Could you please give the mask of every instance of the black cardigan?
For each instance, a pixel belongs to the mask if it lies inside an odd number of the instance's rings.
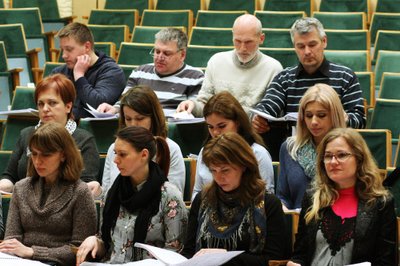
[[[372,266],[383,265],[381,266],[397,265],[397,225],[394,207],[394,201],[391,195],[385,203],[382,199],[378,199],[376,203],[372,206],[367,206],[365,201],[359,200],[356,220],[354,240],[351,263],[371,262]],[[306,211],[312,204],[312,192],[308,190],[303,199],[302,210],[300,214],[298,232],[296,239],[292,261],[304,265],[310,265],[312,259],[315,251],[316,240],[316,236],[318,229],[318,223],[313,221],[306,225],[304,217]]]
[[[285,224],[284,215],[281,203],[275,195],[270,194],[266,194],[265,199],[266,223],[266,240],[263,252],[262,254],[251,254],[247,250],[223,265],[232,265],[243,266],[247,265],[251,266],[264,265],[268,265],[268,260],[277,260],[284,259],[286,255],[288,242],[284,224]],[[184,247],[181,253],[184,257],[191,258],[195,253],[196,239],[197,235],[199,210],[201,203],[201,193],[198,193],[195,198],[191,206],[188,223],[186,238],[184,242]]]

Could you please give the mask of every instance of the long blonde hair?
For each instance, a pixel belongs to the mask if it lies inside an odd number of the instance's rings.
[[[310,141],[312,141],[312,135],[308,129],[305,120],[305,111],[308,104],[315,102],[319,103],[325,108],[330,111],[330,116],[332,123],[332,128],[346,127],[345,116],[345,112],[343,108],[342,104],[336,91],[330,86],[322,83],[318,83],[308,89],[301,99],[299,105],[298,118],[297,123],[296,136],[291,137],[287,139],[287,143],[288,151],[292,158],[296,160],[297,158],[297,150]]]
[[[325,165],[323,161],[324,155],[327,146],[332,140],[342,137],[351,148],[351,153],[355,156],[357,165],[356,172],[356,179],[355,190],[358,198],[365,201],[370,205],[374,204],[378,198],[382,198],[385,202],[389,194],[383,185],[383,181],[380,175],[379,170],[367,145],[363,138],[355,129],[349,128],[337,128],[330,131],[324,138],[318,147],[317,154],[317,174],[312,184],[314,192],[313,197],[313,204],[307,212],[305,216],[306,223],[308,223],[314,219],[316,220],[320,219],[319,211],[323,208],[332,205],[338,197],[338,190],[335,182],[330,179],[326,171]]]

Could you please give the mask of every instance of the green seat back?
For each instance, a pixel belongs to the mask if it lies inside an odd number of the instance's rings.
[[[293,48],[293,44],[291,39],[290,30],[288,29],[268,29],[265,28],[261,30],[265,35],[265,39],[263,43],[260,47],[273,48]]]
[[[400,12],[400,0],[377,0],[375,12],[388,12],[386,13]]]
[[[175,26],[181,26],[186,28],[189,33],[193,24],[193,12],[190,10],[144,10],[141,23],[142,26],[170,26],[174,27]]]
[[[196,22],[196,26],[199,27],[207,27],[228,28],[232,28],[233,24],[237,17],[242,16],[240,15],[246,14],[246,11],[209,11],[201,10],[197,12]]]
[[[138,67],[134,65],[127,65],[119,64],[119,65],[123,71],[126,79],[126,82],[134,69],[135,70]]]
[[[132,32],[134,28],[138,23],[139,19],[139,14],[137,9],[117,10],[108,10],[91,10],[91,12],[88,20],[88,24],[95,25],[125,25],[129,27],[129,32]]]
[[[22,56],[25,57],[27,49],[26,38],[25,32],[22,24],[20,23],[16,23],[18,24],[14,24],[0,25],[0,40],[4,42],[8,57],[18,57]]]
[[[186,157],[190,154],[199,154],[200,150],[203,146],[204,142],[208,135],[208,131],[207,126],[205,122],[201,123],[189,124],[180,124],[168,123],[168,137],[176,142],[180,146],[183,156]]]
[[[7,120],[6,120],[4,132],[2,141],[1,150],[13,150],[15,149],[15,145],[20,135],[20,132],[25,128],[31,126],[37,125],[37,124],[39,120],[38,118],[28,117],[16,117],[8,116]]]
[[[399,31],[400,29],[400,13],[387,13],[373,12],[370,27],[371,43],[375,43],[376,39],[377,33],[380,30],[390,30]]]
[[[25,33],[27,38],[41,36],[43,31],[43,27],[40,14],[39,8],[19,8],[17,9],[0,9],[0,24],[13,24],[20,23],[23,25]]]
[[[245,10],[249,13],[254,13],[255,9],[259,9],[259,1],[257,0],[228,0],[230,1],[222,0],[209,0],[209,3],[208,10],[218,10],[222,11],[229,10]]]
[[[283,68],[294,66],[298,64],[298,58],[297,56],[294,48],[260,48],[260,51],[265,54],[277,60],[282,64]]]
[[[392,136],[390,131],[386,129],[358,129],[357,131],[360,133],[366,142],[368,147],[372,154],[376,162],[379,169],[387,170],[386,168],[391,166],[392,146],[391,142]]]
[[[95,42],[110,42],[114,43],[116,47],[120,47],[120,43],[129,41],[129,30],[128,26],[124,25],[95,25],[89,24],[88,27],[91,31],[93,35]]]
[[[367,15],[369,12],[369,6],[368,1],[362,0],[350,0],[352,1],[346,0],[321,0],[320,5],[319,11],[336,12],[365,12]]]
[[[400,142],[398,142],[397,145],[395,155],[394,164],[393,162],[394,167],[400,167]],[[400,139],[400,136],[399,137]]]
[[[373,72],[355,72],[358,78],[364,99],[366,100],[367,108],[372,107],[374,106],[375,102],[375,94],[374,77]]]
[[[94,45],[94,47],[96,51],[100,51],[104,53],[110,57],[115,58],[116,54],[116,44],[112,42],[95,42]]]
[[[0,41],[0,72],[7,72],[8,70],[7,58],[7,54],[5,49],[5,45],[3,41]]]
[[[348,67],[354,71],[363,72],[371,70],[371,64],[370,60],[369,51],[365,50],[352,51],[334,50],[325,50],[324,52],[326,59],[334,63],[343,65]]]
[[[179,0],[158,0],[155,7],[156,10],[171,10],[188,9],[192,10],[194,15],[196,15],[199,9],[200,10],[205,9],[205,1],[203,0],[183,0],[185,1]]]
[[[196,45],[217,46],[233,46],[233,37],[231,28],[211,28],[197,27],[193,27],[192,32],[190,36],[189,43],[191,45]]]
[[[205,46],[189,45],[187,51],[185,62],[189,65],[200,68],[205,69],[207,66],[208,60],[215,54],[219,52],[228,51],[234,49],[234,47],[232,46]]]
[[[134,65],[136,66],[153,62],[153,58],[150,54],[153,48],[153,44],[129,43],[124,43],[121,43],[117,62],[118,64],[129,65]]]
[[[104,9],[137,9],[139,12],[139,14],[142,14],[143,10],[146,9],[152,9],[152,5],[153,1],[147,0],[106,0],[105,4]]]
[[[98,182],[99,180],[100,184],[102,184],[102,180],[104,169],[104,167],[106,159],[106,154],[100,154],[99,159],[100,164],[99,167],[99,172],[97,180]]]
[[[158,32],[167,27],[153,26],[136,26],[132,34],[132,38],[131,42],[137,43],[141,43],[154,44],[155,40],[155,36]],[[177,28],[186,33],[186,28],[184,27],[175,27],[173,28]]]
[[[271,11],[303,11],[307,14],[306,15],[310,16],[314,8],[314,2],[309,0],[266,0],[264,6],[264,10]]]
[[[370,43],[369,34],[368,30],[325,30],[328,40],[326,49],[333,50],[370,50]]]
[[[313,17],[318,19],[323,25],[325,30],[326,29],[349,30],[355,30],[366,29],[366,14],[363,12],[314,12]]]
[[[372,115],[370,127],[372,129],[389,129],[393,137],[392,140],[392,144],[396,144],[397,146],[398,138],[393,138],[399,136],[400,132],[400,100],[382,99],[378,98],[376,101],[375,107]]]
[[[46,62],[44,66],[43,75],[43,77],[46,77],[50,75],[55,68],[60,66],[64,65],[63,63],[53,62]]]
[[[281,28],[290,29],[295,21],[300,18],[305,17],[305,12],[303,11],[255,11],[255,16],[261,21],[263,29],[264,28]]]
[[[31,108],[35,109],[37,108],[36,104],[34,100],[34,93],[35,89],[33,88],[28,87],[18,86],[15,90],[13,99],[11,107],[11,110],[17,110]]]
[[[376,60],[378,53],[381,50],[394,51],[400,51],[400,30],[398,31],[393,31],[379,30],[377,34],[376,41],[375,40],[373,59]]]
[[[400,100],[400,86],[399,88],[400,80],[400,73],[396,73],[384,72],[382,78],[381,86],[380,87],[378,96],[379,98],[390,99],[395,99]]]
[[[78,127],[84,129],[93,134],[99,153],[106,154],[110,145],[116,140],[114,136],[117,132],[118,128],[118,119],[106,120],[87,120],[81,119]]]
[[[400,217],[400,178],[398,178],[394,180],[393,181],[388,188],[389,190],[393,196],[395,204],[395,208],[396,216],[399,217]]]
[[[388,51],[382,50],[380,51],[379,51],[374,71],[375,71],[375,90],[379,90],[380,85],[382,77],[383,72],[400,72],[400,51]]]
[[[13,86],[11,74],[12,73],[8,72],[7,56],[5,48],[4,42],[0,41],[0,110],[2,111],[7,110],[8,106],[12,103],[11,102],[13,95]],[[5,118],[7,117],[0,116],[0,120]]]

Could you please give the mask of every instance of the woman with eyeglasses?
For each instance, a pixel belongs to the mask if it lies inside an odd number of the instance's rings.
[[[281,200],[284,210],[300,208],[303,196],[311,181],[315,177],[316,148],[323,138],[332,128],[346,127],[346,115],[336,91],[326,84],[316,84],[308,89],[301,99],[299,108],[296,132],[296,135],[288,138],[282,145],[280,151],[280,170],[277,182],[277,197]]]
[[[286,266],[311,265],[345,265],[369,261],[373,265],[397,265],[396,218],[393,198],[382,184],[382,180],[377,166],[363,138],[356,130],[348,128],[339,128],[333,130],[326,135],[318,147],[317,166],[317,173],[312,188],[305,194],[300,215],[299,228],[295,243],[292,259]]]

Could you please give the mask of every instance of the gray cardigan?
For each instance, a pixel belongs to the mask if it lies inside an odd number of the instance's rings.
[[[81,180],[86,182],[97,181],[99,170],[99,157],[98,152],[94,138],[90,133],[85,130],[78,128],[77,127],[72,136],[81,152],[84,163],[84,169],[81,175]],[[27,151],[29,139],[35,128],[33,125],[22,130],[19,138],[16,144],[16,146],[11,156],[7,167],[1,178],[2,179],[9,179],[14,184],[18,181],[26,177],[28,160]]]

